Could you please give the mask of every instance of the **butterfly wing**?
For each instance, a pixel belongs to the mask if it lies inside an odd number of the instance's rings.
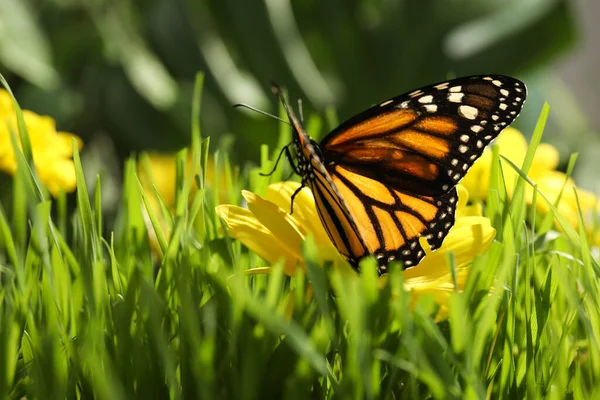
[[[446,194],[434,197],[405,192],[388,186],[377,180],[366,176],[357,174],[342,166],[336,165],[329,169],[332,181],[339,192],[344,199],[350,214],[356,222],[369,254],[373,254],[379,260],[379,274],[386,272],[388,264],[394,260],[401,260],[405,267],[416,266],[426,253],[419,242],[421,236],[425,237],[433,250],[439,248],[455,221],[455,210],[458,199],[456,187],[451,188]],[[352,260],[355,266],[364,254],[356,254]]]
[[[512,123],[521,110],[526,96],[526,87],[521,81],[505,76],[492,75],[467,77],[434,84],[394,98],[371,108],[346,121],[328,135],[320,144],[328,170],[333,170],[333,166],[339,165],[356,174],[372,178],[393,189],[424,196],[442,196],[459,182],[490,142],[506,127]]]

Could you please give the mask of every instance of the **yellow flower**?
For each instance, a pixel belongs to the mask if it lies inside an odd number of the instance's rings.
[[[147,155],[148,165],[148,170],[144,169],[140,163],[138,163],[138,170],[139,178],[146,194],[155,207],[153,207],[156,213],[159,211],[157,199],[155,197],[154,186],[169,209],[173,208],[175,204],[176,186],[176,155],[171,153],[166,154],[150,152]],[[196,173],[199,171],[193,171]]]
[[[175,153],[163,153],[149,152],[147,155],[147,169],[142,167],[141,163],[138,163],[138,172],[140,181],[154,213],[157,217],[161,225],[162,231],[165,233],[167,240],[170,236],[171,225],[165,220],[159,205],[158,199],[155,194],[155,188],[160,195],[165,205],[172,214],[174,211],[176,196],[177,157]],[[142,207],[150,239],[150,244],[154,254],[159,255],[160,254],[158,241],[145,207]],[[200,166],[193,164],[192,158],[188,157],[186,164],[186,177],[191,177],[200,173]],[[215,175],[214,162],[211,157],[206,164],[206,169],[207,184],[209,187]],[[221,188],[226,187],[227,183],[224,174],[218,174],[219,184]],[[226,194],[223,189],[220,194]],[[225,201],[225,196],[220,201]]]
[[[168,153],[146,152],[148,169],[143,168],[140,162],[138,168],[139,177],[145,192],[149,198],[154,199],[154,191],[153,187],[155,187],[168,208],[172,210],[175,204],[177,167],[176,162],[177,155],[174,153]],[[215,171],[213,158],[209,158],[206,164],[206,170],[207,184],[209,187],[214,179]],[[193,176],[200,173],[200,166],[194,165],[191,156],[186,161],[186,168],[185,173],[187,177]],[[227,183],[224,174],[218,174],[219,184],[221,188],[226,187]],[[225,197],[220,201],[225,201]]]
[[[555,147],[548,144],[542,143],[537,148],[528,176],[538,187],[539,191],[547,197],[549,201],[555,203],[563,187],[565,187],[557,207],[560,213],[574,226],[578,227],[578,208],[574,190],[576,190],[585,217],[592,217],[598,200],[595,195],[575,186],[574,182],[563,173],[555,170],[559,162],[559,154]],[[461,182],[468,190],[473,198],[486,199],[490,180],[492,154],[490,149],[486,149]],[[496,141],[500,154],[509,159],[518,166],[522,166],[528,147],[526,140],[518,130],[509,127],[500,135]],[[503,172],[508,196],[512,197],[518,174],[502,159]],[[549,213],[550,209],[545,201],[538,198],[536,205],[536,210],[543,214]],[[532,205],[534,190],[530,185],[526,185],[525,190],[527,204]]]
[[[291,196],[300,185],[295,182],[282,182],[269,185],[264,199],[249,191],[241,192],[248,203],[248,209],[232,205],[220,205],[215,209],[225,223],[231,236],[237,239],[272,265],[283,259],[285,273],[293,276],[298,268],[303,268],[303,258],[301,252],[301,243],[310,233],[315,237],[321,261],[332,261],[335,267],[350,268],[332,244],[319,219],[311,191],[305,187],[294,199],[294,215],[289,214]],[[421,242],[427,254],[420,264],[403,271],[406,288],[415,294],[414,298],[421,294],[432,294],[441,306],[441,315],[446,315],[448,297],[452,291],[463,289],[468,273],[468,267],[475,256],[487,249],[493,240],[495,232],[488,219],[481,216],[480,206],[465,207],[469,193],[459,184],[459,203],[457,209],[456,222],[446,238],[441,248],[434,252],[430,251],[424,238]],[[455,288],[447,258],[448,252],[454,252],[457,288]],[[260,267],[259,272],[269,271]]]
[[[83,144],[80,138],[70,133],[56,131],[55,121],[51,118],[46,116],[41,116],[30,111],[24,110],[23,117],[28,131],[32,149],[33,159],[40,180],[48,189],[53,196],[58,195],[61,189],[67,191],[73,191],[76,187],[76,181],[74,165],[72,158],[72,141],[74,137],[80,150]],[[0,170],[12,175],[17,170],[17,165],[10,134],[12,130],[19,141],[16,115],[10,95],[4,90],[0,89]]]

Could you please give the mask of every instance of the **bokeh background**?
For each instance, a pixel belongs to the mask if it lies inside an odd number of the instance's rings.
[[[417,0],[407,1],[373,0],[0,0],[0,71],[7,79],[23,107],[54,117],[60,130],[76,133],[86,142],[83,155],[88,171],[100,172],[118,182],[122,161],[132,153],[142,150],[174,151],[190,143],[190,111],[195,74],[200,70],[206,73],[201,119],[202,135],[211,137],[211,148],[229,150],[233,161],[243,169],[259,161],[261,143],[276,145],[278,124],[273,119],[230,107],[239,101],[276,114],[278,105],[270,92],[270,81],[276,81],[287,88],[291,99],[302,99],[304,112],[322,114],[332,106],[341,120],[383,100],[430,83],[468,74],[498,73],[516,76],[528,83],[530,94],[523,113],[515,125],[529,137],[545,100],[552,108],[544,140],[558,146],[564,168],[571,152],[580,152],[575,176],[579,185],[594,191],[598,185],[598,160],[600,156],[600,72],[599,29],[600,2],[553,0]],[[329,127],[323,123],[322,136]]]

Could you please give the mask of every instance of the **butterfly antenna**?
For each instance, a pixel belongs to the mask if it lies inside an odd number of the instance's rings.
[[[298,104],[299,118],[301,123],[304,124],[303,107],[302,108],[303,103],[301,99],[299,99],[297,100]]]
[[[278,97],[285,110],[292,125],[298,125],[298,122],[296,117],[292,109],[288,105],[282,90],[281,89],[277,84],[273,82],[271,88],[272,88],[272,92]]]
[[[240,103],[232,105],[235,108],[245,108],[258,113],[272,118],[284,123],[289,124],[289,122],[279,117],[262,110],[256,108],[244,103]]]

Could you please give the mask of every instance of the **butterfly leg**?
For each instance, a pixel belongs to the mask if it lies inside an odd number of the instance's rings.
[[[289,144],[285,146],[284,146],[280,152],[273,168],[270,172],[266,174],[262,173],[258,173],[262,176],[269,176],[273,174],[277,168],[278,165],[283,154],[285,153],[291,165],[294,172],[295,173],[299,173],[296,171],[298,171],[296,166],[293,162],[293,159],[290,152],[289,148],[290,144]]]
[[[302,183],[302,185],[292,194],[291,199],[291,206],[290,215],[294,214],[293,213],[293,208],[294,198],[295,198],[297,194],[299,194],[301,190],[305,187],[304,183]]]

